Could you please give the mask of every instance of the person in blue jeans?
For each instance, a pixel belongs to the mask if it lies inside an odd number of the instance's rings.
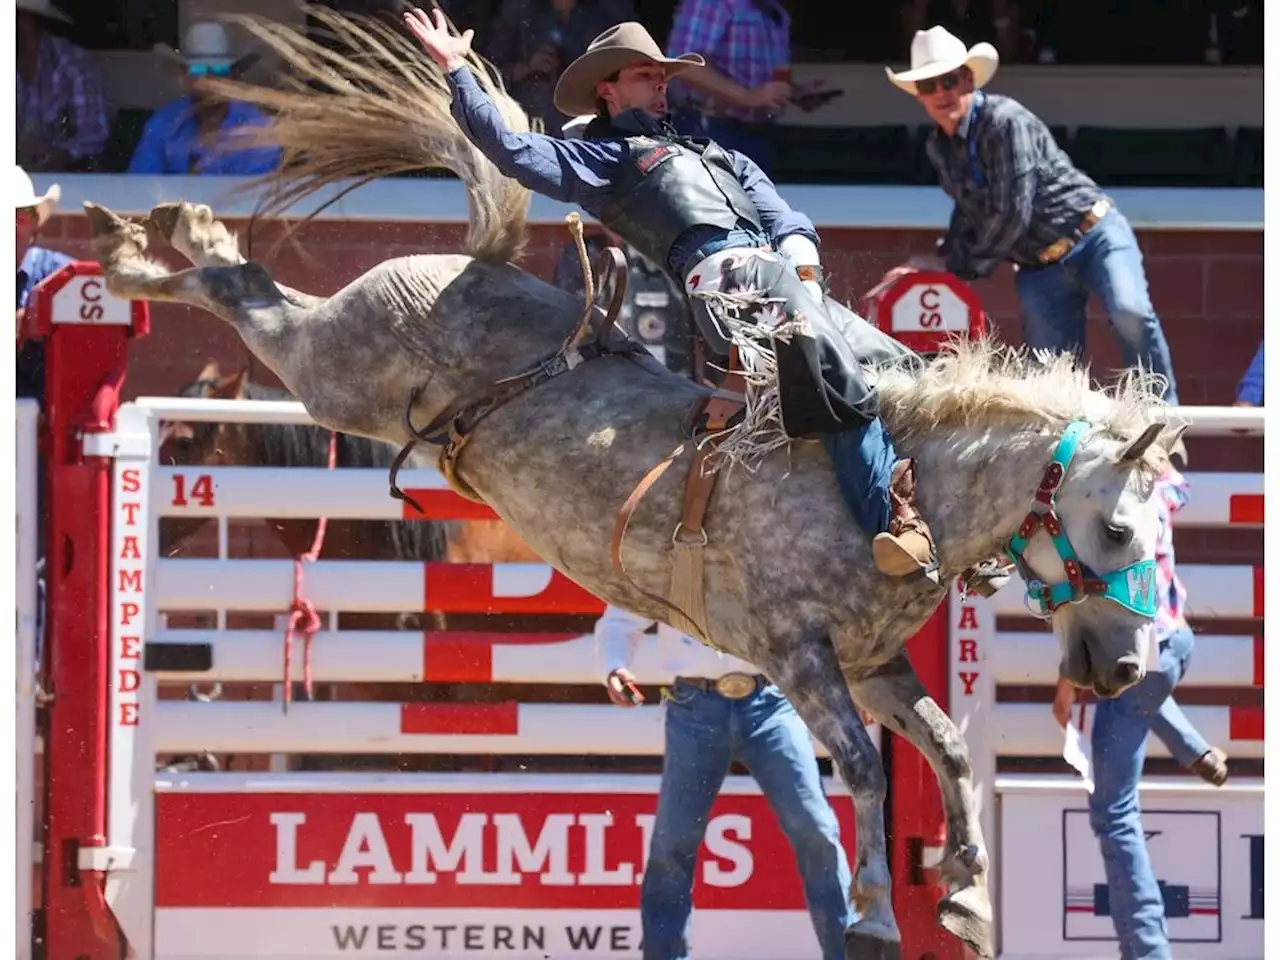
[[[987,42],[970,47],[939,25],[916,34],[911,47],[911,68],[897,73],[885,68],[891,83],[915,97],[936,125],[926,138],[926,152],[954,206],[947,233],[939,240],[938,253],[911,258],[911,267],[946,270],[966,280],[988,277],[1006,260],[1014,264],[1024,343],[1032,349],[1083,354],[1087,301],[1092,294],[1100,300],[1120,341],[1125,365],[1161,375],[1165,380],[1164,399],[1177,405],[1178,395],[1169,348],[1150,296],[1139,243],[1127,219],[1091,178],[1076,168],[1041,119],[1012,98],[982,91],[998,68],[998,52]]]
[[[1109,895],[1110,912],[1119,943],[1121,960],[1167,960],[1171,957],[1163,899],[1149,855],[1140,818],[1139,791],[1148,734],[1155,733],[1168,747],[1174,758],[1214,785],[1221,786],[1227,779],[1226,755],[1206,742],[1173,699],[1173,691],[1186,675],[1196,641],[1183,613],[1187,591],[1176,575],[1171,516],[1187,502],[1187,484],[1172,466],[1159,481],[1157,492],[1161,510],[1161,524],[1156,553],[1159,606],[1154,631],[1159,646],[1158,669],[1150,670],[1141,682],[1114,699],[1097,700],[1090,734],[1094,787],[1089,799],[1090,824],[1100,844]],[[1075,689],[1060,681],[1053,709],[1060,724],[1066,725]]]
[[[657,662],[671,681],[665,689],[665,747],[662,779],[641,890],[641,917],[645,960],[683,960],[691,955],[693,873],[712,807],[733,761],[741,761],[758,781],[793,849],[823,960],[844,960],[844,931],[858,918],[849,896],[853,877],[835,815],[824,792],[809,730],[789,702],[753,665],[714,650],[660,622],[654,638],[644,633],[657,622],[609,605],[594,627],[597,649],[608,695],[614,703],[628,708],[642,702],[631,667],[642,644],[654,644]]]

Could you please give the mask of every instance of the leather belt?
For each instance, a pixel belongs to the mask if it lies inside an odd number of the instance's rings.
[[[1101,197],[1085,214],[1078,228],[1079,238],[1084,236],[1108,213],[1113,209],[1114,205],[1108,197]],[[1078,237],[1065,237],[1059,239],[1039,253],[1037,257],[1038,261],[1041,265],[1049,265],[1062,259],[1078,242]]]
[[[769,683],[763,674],[749,674],[733,672],[716,679],[697,677],[677,676],[674,680],[678,683],[683,683],[705,692],[715,692],[728,699],[737,700],[752,696]]]

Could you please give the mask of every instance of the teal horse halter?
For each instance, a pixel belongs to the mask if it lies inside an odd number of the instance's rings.
[[[1017,532],[1007,544],[1006,552],[1020,573],[1026,586],[1026,603],[1031,615],[1048,620],[1058,608],[1068,603],[1078,603],[1090,596],[1102,596],[1143,617],[1153,619],[1157,613],[1155,560],[1142,560],[1112,572],[1099,575],[1081,562],[1064,531],[1062,523],[1055,510],[1056,494],[1081,441],[1089,428],[1087,421],[1075,420],[1067,426],[1057,444],[1051,461],[1046,469],[1035,497],[1035,502]],[[1032,573],[1024,555],[1027,544],[1041,526],[1052,539],[1067,574],[1067,582],[1052,585],[1046,584]]]

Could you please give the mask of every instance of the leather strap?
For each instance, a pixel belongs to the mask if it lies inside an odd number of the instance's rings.
[[[673,542],[701,547],[708,543],[703,523],[707,506],[718,477],[718,473],[703,473],[704,462],[714,449],[713,442],[701,446],[695,445],[686,483],[681,519],[673,535]],[[745,380],[736,370],[740,361],[735,347],[730,355],[730,368],[722,387],[712,391],[693,404],[685,420],[686,434],[695,439],[700,432],[719,432],[745,404]],[[610,546],[611,558],[615,569],[644,597],[679,613],[688,620],[692,618],[668,599],[647,591],[632,579],[623,563],[621,551],[630,519],[639,503],[656,482],[685,451],[683,441],[639,481],[617,514]]]
[[[717,473],[705,473],[703,468],[706,459],[714,450],[714,443],[696,446],[686,484],[682,518],[673,538],[686,543],[696,539],[706,543],[706,535],[703,526],[706,510],[717,479]],[[724,379],[722,387],[711,394],[700,406],[706,419],[705,430],[712,434],[724,429],[728,422],[745,404],[746,381],[739,372],[739,357],[736,345],[731,351],[729,370]]]
[[[496,410],[529,389],[573,369],[582,362],[604,356],[637,354],[646,348],[630,340],[616,349],[609,348],[606,342],[624,300],[627,283],[626,258],[619,248],[612,246],[605,249],[598,261],[597,271],[602,279],[594,284],[598,288],[610,274],[615,278],[614,290],[593,342],[579,349],[578,344],[588,330],[595,307],[590,303],[582,320],[556,353],[523,372],[498,380],[473,399],[456,398],[425,427],[416,427],[411,420],[412,411],[423,388],[413,389],[405,413],[405,424],[412,439],[402,448],[391,466],[389,475],[390,495],[409,504],[421,513],[422,507],[396,484],[398,473],[419,441],[440,445],[437,465],[452,489],[466,499],[482,503],[484,499],[460,479],[457,460],[476,426]]]
[[[644,589],[629,575],[622,558],[622,547],[630,520],[637,506],[649,490],[684,451],[686,445],[682,442],[661,461],[647,472],[630,494],[616,516],[610,547],[611,559],[614,567],[628,582],[637,591],[647,599],[674,610],[689,619],[686,612],[675,607],[667,598],[656,595]]]
[[[624,302],[629,277],[625,255],[618,246],[608,246],[602,253],[597,262],[598,286],[602,287],[612,277],[614,285],[612,295],[603,321],[598,328],[596,342],[602,349],[605,345],[606,339],[615,324],[617,316]]]

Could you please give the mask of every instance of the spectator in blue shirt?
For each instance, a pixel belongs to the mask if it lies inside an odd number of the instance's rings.
[[[44,370],[44,345],[41,339],[24,340],[26,307],[31,293],[35,286],[74,259],[61,253],[38,246],[34,242],[39,230],[50,217],[60,198],[60,187],[54,183],[44,194],[36,194],[31,178],[22,167],[16,165],[12,184],[15,203],[16,237],[15,244],[17,265],[16,286],[16,337],[18,344],[16,362],[16,396],[37,399],[43,404]]]
[[[1264,340],[1260,342],[1254,357],[1238,386],[1237,395],[1235,405],[1260,407],[1264,406]]]
[[[265,125],[268,119],[260,110],[246,103],[226,101],[208,94],[206,77],[237,77],[258,59],[256,53],[236,60],[231,55],[230,39],[226,27],[215,21],[194,22],[184,38],[182,54],[159,44],[155,50],[181,68],[186,95],[157,109],[146,125],[128,168],[128,173],[250,176],[272,171],[280,162],[280,150],[273,147],[246,147],[237,149],[231,139],[238,128]]]

